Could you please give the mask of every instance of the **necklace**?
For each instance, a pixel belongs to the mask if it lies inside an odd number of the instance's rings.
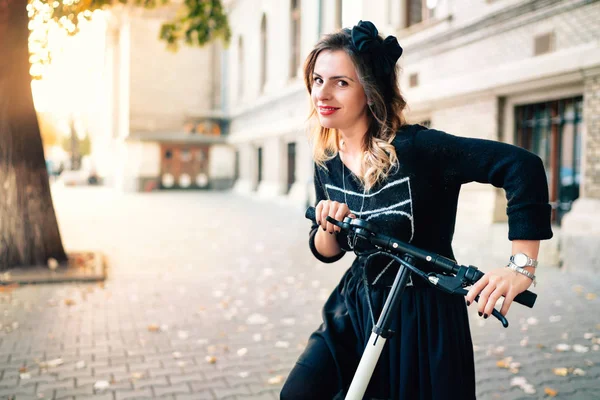
[[[342,180],[343,186],[344,200],[345,204],[350,208],[347,199],[347,194],[345,182],[345,166],[343,162],[340,157],[339,157],[342,167]],[[361,207],[358,213],[357,217],[361,218],[364,206],[366,195],[366,186],[364,186]],[[350,249],[354,249],[357,239],[355,234],[352,243],[350,237],[351,236],[347,236],[348,245]],[[339,156],[339,152],[338,155]]]

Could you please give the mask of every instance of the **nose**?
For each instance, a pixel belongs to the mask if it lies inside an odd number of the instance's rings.
[[[330,99],[331,97],[331,91],[328,85],[326,85],[326,84],[314,89],[315,91],[315,98],[320,101],[325,101]]]

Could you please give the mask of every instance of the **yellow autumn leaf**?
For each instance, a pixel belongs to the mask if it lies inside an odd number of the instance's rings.
[[[555,397],[558,393],[556,390],[546,387],[544,390],[545,394],[551,397]]]
[[[276,385],[282,383],[284,379],[285,378],[281,375],[276,375],[278,376],[271,377],[268,381],[268,383],[272,385]]]
[[[159,326],[155,324],[152,324],[148,326],[148,331],[153,332],[157,332],[161,329],[160,328]]]
[[[555,375],[562,376],[567,376],[568,374],[568,369],[566,368],[554,368],[553,371]]]
[[[596,299],[597,295],[594,293],[587,293],[585,297],[586,297],[587,300],[592,300]]]

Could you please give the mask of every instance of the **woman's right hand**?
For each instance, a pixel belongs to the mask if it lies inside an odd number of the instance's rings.
[[[326,217],[329,216],[341,222],[347,216],[353,218],[357,217],[353,214],[352,214],[347,204],[329,200],[321,200],[315,208],[315,215],[317,224],[325,231],[329,232],[331,234],[340,232],[340,228],[326,221]]]

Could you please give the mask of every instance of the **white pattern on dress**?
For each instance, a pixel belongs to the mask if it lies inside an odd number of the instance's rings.
[[[409,219],[411,224],[411,234],[409,244],[414,236],[414,223],[412,199],[412,195],[410,182],[410,178],[406,177],[388,183],[376,192],[372,193],[361,193],[343,189],[337,186],[329,184],[324,185],[327,198],[330,199],[329,191],[336,191],[349,196],[354,196],[360,199],[371,198],[387,189],[393,188],[397,190],[397,194],[389,198],[396,200],[400,197],[406,199],[389,205],[385,205],[372,209],[365,209],[360,212],[350,209],[352,213],[360,217],[367,216],[366,221],[385,215],[400,215]],[[395,188],[393,187],[406,183],[406,191],[402,190],[402,186]],[[409,205],[409,209],[401,210],[398,209]]]

